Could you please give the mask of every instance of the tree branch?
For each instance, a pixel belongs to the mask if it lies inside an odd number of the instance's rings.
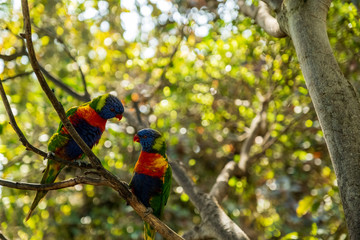
[[[48,190],[54,190],[66,188],[74,186],[80,184],[86,184],[100,186],[107,186],[109,185],[108,181],[106,181],[101,179],[97,179],[91,178],[84,176],[78,176],[78,177],[63,181],[49,184],[40,184],[30,183],[18,182],[2,179],[0,179],[0,185],[6,187],[24,190],[33,190],[37,191]]]
[[[8,240],[2,233],[1,231],[0,234],[0,240]]]
[[[66,92],[73,97],[81,101],[86,102],[91,101],[89,93],[86,90],[84,94],[85,95],[81,95],[75,91],[67,85],[55,77],[50,73],[43,67],[39,63],[39,67],[45,76],[57,86]]]
[[[173,175],[175,179],[183,188],[185,192],[189,197],[190,200],[199,211],[202,219],[203,226],[205,226],[204,232],[208,235],[214,236],[218,239],[237,240],[247,240],[249,239],[239,226],[234,223],[218,204],[215,198],[212,197],[207,194],[200,192],[194,184],[187,175],[185,170],[177,163],[173,161],[169,161],[173,171]]]
[[[80,168],[85,169],[93,169],[93,166],[85,162],[80,161],[72,162],[67,161],[53,155],[49,155],[41,150],[30,144],[25,136],[19,127],[12,112],[11,107],[7,99],[6,94],[3,87],[2,81],[0,81],[0,95],[3,101],[4,106],[8,116],[9,116],[10,122],[9,122],[14,130],[18,136],[21,143],[25,146],[26,150],[27,150],[31,151],[45,158],[51,159],[62,163],[68,166]]]
[[[31,72],[26,72],[20,73],[16,75],[8,77],[3,79],[2,82],[6,82],[6,81],[14,79],[18,77],[21,77],[29,75],[33,73],[33,71],[29,71]]]
[[[89,94],[87,89],[86,78],[83,72],[81,67],[78,63],[76,59],[71,53],[71,52],[63,40],[58,36],[54,33],[46,29],[37,27],[35,26],[38,30],[45,32],[45,34],[55,39],[60,43],[62,44],[65,52],[69,57],[71,60],[75,62],[78,68],[78,70],[80,73],[82,82],[84,89],[84,95],[79,98],[80,97],[76,94],[78,96],[74,96],[75,97],[80,100],[85,102],[90,101],[90,94]],[[69,88],[61,82],[50,75],[50,76],[47,77],[54,79],[52,80],[55,80],[54,83],[59,82],[63,85],[60,87],[67,91],[64,87]],[[47,71],[46,74],[43,70],[43,69],[46,70],[40,66],[45,75],[49,74],[48,73]],[[72,94],[70,91],[69,94],[73,96]]]
[[[26,52],[26,48],[24,47],[23,46],[19,52],[16,51],[14,54],[8,55],[4,55],[0,54],[0,59],[3,59],[5,61],[11,61],[17,58],[18,57],[28,54]]]
[[[251,125],[247,138],[243,144],[241,149],[240,158],[240,162],[236,163],[235,161],[231,161],[227,163],[221,172],[218,176],[215,183],[210,191],[210,195],[216,198],[218,202],[221,202],[223,198],[227,195],[229,187],[228,182],[232,176],[241,176],[246,172],[247,166],[248,161],[250,157],[250,150],[259,131],[261,127],[262,123],[265,118],[264,118],[263,114],[265,114],[267,109],[269,98],[263,100],[262,104],[262,108],[260,112],[256,115],[254,119],[252,120]]]
[[[82,96],[60,80],[47,71],[43,66],[39,64],[39,68],[50,81],[73,97],[81,101],[86,102],[90,101],[90,95],[87,90],[85,76],[80,66],[62,39],[58,37],[53,35],[50,31],[47,31],[43,29],[37,28],[45,32],[50,36],[56,39],[63,45],[65,52],[70,58],[72,60],[77,64],[81,77],[84,88],[84,93]],[[15,34],[9,29],[8,29],[11,33],[22,41],[23,45],[20,51],[8,56],[6,55],[0,55],[0,59],[2,59],[5,61],[10,61],[18,57],[23,56],[28,56],[28,53],[27,53],[23,35],[19,36]],[[3,79],[3,82],[16,78],[16,77],[20,77],[32,74],[34,72],[24,72],[26,73],[21,73],[17,75]]]
[[[265,32],[266,32],[270,35],[277,38],[282,38],[287,36],[281,29],[279,24],[277,20],[269,13],[269,9],[266,3],[265,3],[261,1],[259,2],[259,6],[257,7],[253,5],[247,5],[245,0],[240,0],[238,3],[240,7],[240,12],[244,14],[246,16],[251,18],[255,20],[258,25],[263,28]]]

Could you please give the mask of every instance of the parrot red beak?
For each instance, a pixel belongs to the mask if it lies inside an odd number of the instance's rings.
[[[134,142],[140,142],[140,139],[136,133],[133,139]]]
[[[121,114],[117,114],[115,117],[120,121],[121,120],[123,116]]]

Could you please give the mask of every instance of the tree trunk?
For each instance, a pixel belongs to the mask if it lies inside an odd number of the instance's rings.
[[[343,75],[336,61],[331,48],[327,34],[326,17],[331,0],[285,0],[277,16],[279,22],[282,29],[292,38],[307,86],[322,128],[335,171],[348,227],[350,239],[360,239],[360,102],[356,91]]]

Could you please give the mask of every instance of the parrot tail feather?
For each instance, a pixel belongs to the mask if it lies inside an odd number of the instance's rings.
[[[156,233],[155,229],[154,229],[150,226],[151,225],[145,222],[144,225],[144,240],[154,240],[155,238],[155,233]]]
[[[30,210],[27,215],[25,221],[29,221],[28,220],[31,216],[34,210],[37,206],[41,199],[45,196],[48,191],[38,191],[32,204],[30,208]]]

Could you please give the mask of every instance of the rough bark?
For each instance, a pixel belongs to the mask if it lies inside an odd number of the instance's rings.
[[[335,171],[348,227],[350,239],[360,239],[360,137],[360,102],[357,93],[351,84],[343,75],[337,63],[331,48],[327,34],[326,17],[331,0],[309,0],[305,1],[293,0],[284,1],[281,9],[278,15],[278,20],[281,26],[292,39],[308,89],[321,125],[330,154]]]

